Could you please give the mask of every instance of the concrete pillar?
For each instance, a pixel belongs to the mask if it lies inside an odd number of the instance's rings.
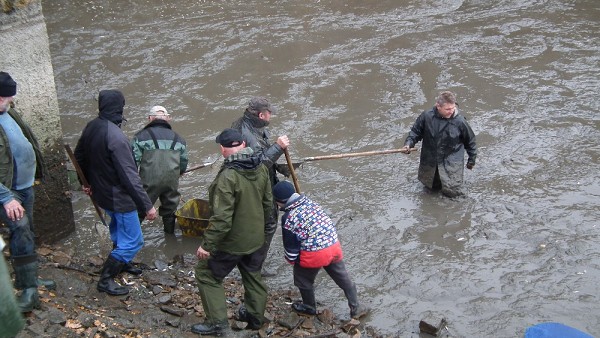
[[[49,174],[42,183],[35,186],[36,197],[34,211],[35,231],[39,243],[51,243],[63,238],[74,231],[74,220],[67,176],[66,155],[63,144],[63,136],[60,121],[58,103],[51,60],[47,30],[42,11],[41,0],[0,0],[2,7],[0,14],[0,71],[9,72],[17,84],[17,95],[14,100],[16,107],[33,130],[43,150]]]

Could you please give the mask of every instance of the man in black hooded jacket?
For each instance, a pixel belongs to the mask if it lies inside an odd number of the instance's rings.
[[[157,213],[147,194],[143,188],[131,150],[129,140],[120,128],[123,118],[123,110],[125,103],[124,95],[119,90],[102,90],[99,94],[99,116],[87,124],[78,142],[74,153],[77,161],[92,189],[84,189],[104,209],[111,219],[109,229],[114,248],[105,261],[97,287],[99,291],[114,295],[123,295],[128,293],[129,289],[116,283],[113,278],[123,270],[137,274],[142,271],[130,265],[131,261],[144,244],[137,210],[143,211],[149,220],[155,219]]]

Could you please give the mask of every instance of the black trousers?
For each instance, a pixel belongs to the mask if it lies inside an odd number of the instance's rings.
[[[342,260],[323,267],[323,268],[327,273],[340,288],[345,291],[353,288],[353,283],[345,267],[343,260]],[[317,275],[321,268],[303,268],[297,263],[296,263],[293,270],[294,276],[294,285],[300,289],[308,289],[312,290],[314,287],[314,283]]]

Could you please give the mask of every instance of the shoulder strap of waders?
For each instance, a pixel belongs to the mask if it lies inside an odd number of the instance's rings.
[[[154,143],[156,149],[160,149],[155,135],[152,131],[151,128],[147,128],[149,129],[146,129],[150,135]]]
[[[172,142],[170,150],[171,148],[171,150],[175,150],[175,148],[177,141],[177,135],[175,132],[174,135]]]

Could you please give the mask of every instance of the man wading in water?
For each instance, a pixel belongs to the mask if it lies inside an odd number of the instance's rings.
[[[477,154],[477,150],[475,136],[465,117],[459,114],[457,107],[456,95],[448,90],[440,93],[433,108],[422,113],[417,119],[411,129],[405,141],[404,149],[408,155],[412,147],[421,140],[423,141],[420,158],[420,163],[418,173],[418,179],[428,188],[434,190],[441,190],[443,194],[451,197],[464,194],[461,188],[463,181],[464,153],[466,149],[468,156],[466,168],[470,170],[474,167]]]

